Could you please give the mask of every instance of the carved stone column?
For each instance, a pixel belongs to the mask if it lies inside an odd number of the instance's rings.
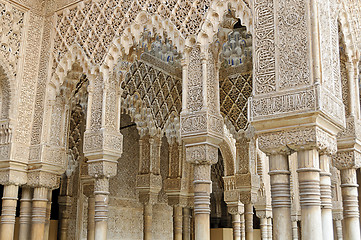
[[[96,178],[95,181],[94,189],[95,207],[95,217],[94,215],[95,223],[95,239],[100,240],[107,240],[108,213],[109,191],[109,179],[105,177],[101,178]]]
[[[18,197],[18,188],[20,188],[16,185],[5,185],[4,188],[3,192],[2,205],[1,218],[0,239],[8,240],[12,240],[14,238],[15,222],[16,208]]]
[[[95,204],[95,200],[94,196],[90,196],[89,198],[88,196],[88,214],[87,231],[87,240],[95,240]]]
[[[245,204],[244,209],[245,220],[246,236],[246,240],[253,240],[253,204]]]
[[[344,216],[343,223],[343,232],[344,238],[348,240],[352,240],[361,239],[360,236],[359,208],[358,203],[358,187],[356,173],[356,168],[350,168],[348,169],[341,169],[341,183],[343,203],[343,212]]]
[[[212,146],[207,146],[206,154],[212,156],[207,156],[214,160],[209,162],[210,164],[194,164],[194,208],[195,230],[195,240],[210,240],[210,206],[211,180],[211,164],[216,162],[217,160],[216,155],[218,158],[217,148],[212,149]],[[195,149],[187,149],[187,151],[200,151]],[[208,151],[214,151],[212,153]]]
[[[320,170],[321,168],[320,177],[320,182],[321,204],[322,227],[323,239],[332,239],[334,238],[333,233],[334,233],[333,228],[332,207],[331,184],[331,175],[330,171],[331,157],[326,154],[321,154],[320,157]]]
[[[271,213],[269,211],[265,210],[257,210],[256,208],[256,213],[257,217],[261,220],[260,221],[261,239],[263,240],[263,239],[267,240],[270,239],[269,236],[269,231],[268,220],[270,217]]]
[[[191,212],[190,208],[186,207],[184,208],[183,209],[183,240],[191,240]]]
[[[50,190],[49,189],[47,198],[48,200],[46,210],[46,218],[45,227],[44,236],[44,240],[48,240],[49,238],[50,222],[51,212],[52,196],[52,190]]]
[[[149,129],[144,129],[142,132],[147,134],[142,135],[139,141],[140,148],[139,171],[136,181],[136,187],[139,193],[139,200],[143,205],[143,240],[152,240],[152,209],[154,204],[157,203],[158,194],[162,187],[162,178],[160,174],[160,154],[161,138],[159,132],[157,132],[151,135],[148,134]]]
[[[246,236],[245,225],[245,218],[244,214],[241,214],[240,219],[240,226],[241,236],[241,240],[246,240]]]
[[[241,215],[244,214],[244,207],[242,203],[240,202],[227,202],[227,206],[229,214],[233,215],[232,216],[233,237],[233,240],[241,240]]]
[[[184,141],[186,150],[186,161],[193,164],[194,172],[194,202],[195,240],[210,240],[210,209],[211,177],[211,165],[216,163],[218,159],[218,145],[222,141],[224,124],[220,111],[218,75],[218,54],[213,53],[218,50],[213,46],[202,46],[202,48],[196,46],[191,49],[186,49],[182,66],[185,74],[183,76],[183,103],[181,115],[181,139]]]
[[[333,217],[335,229],[335,240],[343,240],[342,222],[343,217],[343,213],[341,212],[336,212],[338,213],[333,213]]]
[[[271,192],[272,199],[273,231],[273,235],[276,240],[284,240],[292,238],[291,213],[290,185],[290,173],[289,168],[288,155],[284,153],[280,154],[271,154],[269,157],[270,170]]]
[[[32,203],[32,215],[31,240],[43,240],[45,232],[46,212],[48,200],[48,193],[49,189],[44,187],[37,187],[33,189],[35,190],[34,191]]]
[[[295,240],[298,240],[298,226],[297,221],[292,221],[292,232],[293,238],[291,239]]]
[[[183,221],[183,208],[180,206],[173,206],[173,239],[176,240],[182,240],[182,235]]]
[[[60,217],[59,224],[59,236],[60,240],[66,240],[67,238],[68,229],[70,217],[69,215],[69,211],[71,206],[72,200],[70,196],[59,196],[58,200],[59,208],[59,213]]]
[[[273,236],[272,229],[272,218],[267,218],[268,232],[268,239],[271,240],[272,240]]]
[[[305,239],[315,240],[323,238],[322,231],[321,204],[320,193],[320,178],[319,157],[319,153],[315,148],[310,150],[301,150],[297,152],[298,162],[298,169],[300,196],[301,211],[301,215],[302,237]]]
[[[20,202],[20,215],[19,224],[20,222],[19,231],[19,240],[28,240],[29,234],[30,236],[31,224],[32,204],[32,189],[29,187],[23,187],[22,190],[22,196]]]

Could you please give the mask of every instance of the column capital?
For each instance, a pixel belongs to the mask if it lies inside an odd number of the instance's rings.
[[[218,159],[218,146],[212,144],[207,142],[201,142],[199,143],[189,144],[185,145],[186,149],[186,161],[193,164],[206,165],[211,165],[217,163]]]
[[[234,215],[238,215],[236,214],[240,215],[244,213],[244,205],[239,201],[235,202],[226,202],[227,204],[227,209],[229,214]]]
[[[286,154],[292,151],[297,151],[303,149],[317,149],[331,154],[337,152],[337,142],[336,137],[328,132],[317,126],[307,126],[303,127],[292,128],[287,130],[267,132],[265,133],[258,133],[258,140],[259,148],[264,152],[269,155],[274,154]]]
[[[335,155],[332,156],[333,165],[339,169],[339,170],[346,169],[354,168],[357,169],[361,167],[361,152],[357,151],[359,150],[353,149],[355,150],[342,150],[338,151]]]

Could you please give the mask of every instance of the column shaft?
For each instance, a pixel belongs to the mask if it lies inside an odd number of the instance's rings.
[[[46,211],[46,220],[45,225],[44,240],[48,240],[49,239],[50,223],[51,212],[52,196],[52,190],[49,190],[48,193],[48,199]]]
[[[245,204],[244,210],[245,209],[244,215],[245,213],[245,220],[246,236],[246,240],[253,240],[253,205],[251,204]]]
[[[95,223],[95,239],[98,240],[106,240],[107,238],[107,233],[108,213],[109,191],[109,179],[107,178],[99,178],[95,180],[94,194],[95,198],[95,217],[94,215]]]
[[[95,200],[94,196],[92,196],[88,198],[88,214],[87,231],[87,240],[95,240],[95,204]]]
[[[330,166],[331,160],[329,156],[324,154],[320,156],[320,167],[321,171],[320,176],[320,182],[321,204],[322,227],[323,239],[334,239],[333,232],[334,234],[333,227],[332,205],[331,186],[331,179]]]
[[[203,165],[195,164],[194,167],[194,209],[195,231],[195,240],[210,240],[210,217],[209,219],[210,211],[210,201],[211,183],[212,183],[210,179],[211,175],[211,165]]]
[[[10,240],[14,239],[15,221],[16,212],[16,208],[18,197],[18,186],[14,185],[6,185],[4,186],[2,202],[1,221],[1,228],[0,239],[5,240]]]
[[[48,189],[44,187],[38,187],[34,189],[33,202],[32,219],[31,236],[31,240],[44,240],[45,227],[46,217],[46,213],[48,198],[47,200],[48,194]]]
[[[323,238],[322,231],[321,205],[320,192],[320,180],[319,157],[318,152],[315,148],[311,150],[304,150],[298,151],[297,155],[298,159],[298,166],[299,186],[300,196],[301,214],[302,238],[310,240],[318,240]]]
[[[268,239],[271,240],[272,240],[272,218],[268,218],[267,220],[268,228]]]
[[[241,240],[245,240],[246,238],[245,223],[245,218],[244,214],[241,214],[240,218],[241,234]]]
[[[174,240],[182,240],[182,226],[183,214],[182,210],[183,210],[181,206],[174,206],[173,209],[173,228]]]
[[[191,223],[190,208],[186,207],[183,210],[183,240],[191,240],[191,235],[190,237],[191,231]]]
[[[342,222],[341,220],[337,220],[335,221],[336,227],[336,240],[343,240],[342,226]]]
[[[348,240],[357,240],[361,239],[360,234],[359,210],[358,201],[358,188],[356,174],[356,169],[345,169],[341,170],[341,184],[343,203],[343,209],[344,217],[343,222],[344,238]]]
[[[19,233],[19,240],[28,240],[28,236],[30,235],[31,224],[32,204],[32,189],[29,187],[23,187],[22,190],[22,196],[20,202],[20,206]]]
[[[273,220],[273,237],[277,240],[287,240],[292,239],[291,212],[290,185],[290,176],[288,158],[287,154],[275,154],[269,156],[270,172],[271,189]]]
[[[261,218],[260,221],[261,238],[263,240],[267,240],[268,238],[268,233],[267,218]]]
[[[144,236],[144,240],[151,240],[152,238],[152,208],[153,208],[152,204],[148,203],[145,203],[144,206],[143,215],[144,219],[144,228],[143,232]]]
[[[295,240],[298,240],[298,230],[297,221],[293,221],[292,224],[293,238],[291,239]]]
[[[239,214],[233,214],[232,217],[233,234],[233,240],[241,240],[241,215]]]

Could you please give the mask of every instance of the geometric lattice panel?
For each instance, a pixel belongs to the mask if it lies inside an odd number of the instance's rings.
[[[248,125],[248,119],[247,115],[248,107],[248,99],[251,95],[252,91],[252,72],[247,72],[249,73],[245,73],[228,76],[220,80],[219,84],[220,88],[220,109],[222,114],[228,117],[228,118],[232,123],[237,131],[246,129]]]
[[[122,96],[124,99],[129,95],[131,96],[138,93],[143,102],[151,111],[157,127],[162,128],[172,112],[175,112],[177,116],[179,116],[181,109],[182,83],[181,78],[177,78],[159,70],[156,68],[142,61],[135,61],[131,66],[120,87],[124,90]]]

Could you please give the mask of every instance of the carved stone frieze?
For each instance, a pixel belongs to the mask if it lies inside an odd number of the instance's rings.
[[[316,148],[321,151],[325,151],[331,153],[335,153],[337,150],[337,146],[336,137],[332,135],[318,127],[314,126],[315,127],[303,127],[282,131],[267,133],[258,135],[258,144],[260,149],[264,152],[268,154],[293,150],[297,151],[298,149],[303,148]]]

